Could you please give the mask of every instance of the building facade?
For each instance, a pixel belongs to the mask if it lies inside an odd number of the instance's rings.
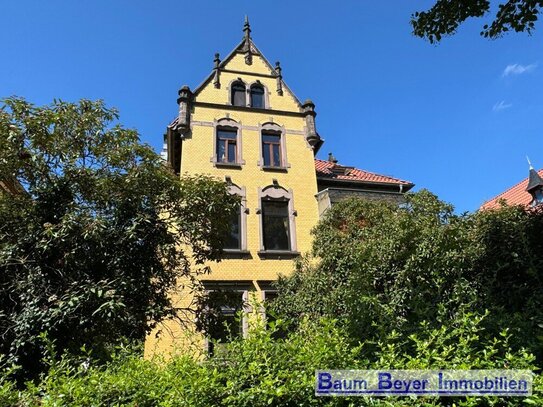
[[[302,103],[283,80],[280,63],[270,64],[253,42],[249,23],[246,18],[241,43],[223,60],[216,53],[213,70],[198,88],[181,87],[178,100],[179,114],[167,128],[163,156],[175,172],[181,174],[209,174],[226,182],[231,193],[241,198],[240,211],[232,222],[232,232],[221,262],[211,265],[211,273],[200,278],[209,295],[225,302],[220,309],[233,331],[243,334],[247,324],[235,324],[233,315],[241,308],[250,311],[251,298],[265,300],[274,296],[272,282],[281,274],[291,274],[294,259],[311,248],[311,231],[327,208],[343,196],[360,195],[398,200],[414,184],[340,165],[331,156],[328,161],[315,160],[315,156],[324,141],[317,132],[315,106],[309,99]],[[146,345],[147,352],[169,351],[178,343],[185,327],[172,321],[163,324],[149,338]],[[225,339],[224,324],[220,323],[209,335],[216,339]],[[189,295],[175,299],[186,308]]]

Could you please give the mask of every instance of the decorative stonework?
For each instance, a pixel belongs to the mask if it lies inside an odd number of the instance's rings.
[[[192,99],[193,95],[189,87],[185,85],[179,90],[177,102],[179,106],[179,110],[178,119],[174,130],[178,131],[182,136],[190,130],[190,112]]]
[[[305,117],[306,127],[306,140],[313,150],[317,150],[320,146],[322,144],[322,140],[316,130],[315,117],[316,117],[315,106],[313,102],[308,99],[303,103],[302,108]]]
[[[213,83],[215,88],[220,88],[221,84],[220,83],[220,57],[219,53],[215,53],[214,64],[214,78]]]
[[[243,160],[242,151],[242,127],[241,122],[238,122],[228,117],[225,117],[220,119],[213,122],[213,154],[210,160],[214,166],[218,167],[222,167],[241,168],[241,166],[245,164],[245,160]],[[235,163],[225,163],[217,161],[217,130],[221,128],[235,130],[237,134],[236,144],[237,152],[237,159]]]
[[[297,253],[297,246],[296,231],[295,218],[298,212],[294,209],[293,194],[292,188],[288,190],[281,186],[276,181],[271,185],[262,188],[258,188],[258,201],[260,206],[257,208],[256,213],[261,216],[259,223],[260,249],[259,254],[266,254],[264,243],[262,208],[261,208],[263,200],[273,200],[288,201],[289,223],[290,251],[286,251],[294,254]],[[274,255],[279,253],[270,253]]]
[[[283,96],[282,81],[282,69],[278,60],[275,65],[276,78],[277,86],[277,90],[276,88],[277,93],[279,96]]]
[[[281,137],[281,166],[277,167],[265,167],[264,163],[262,147],[262,140],[259,144],[259,159],[257,163],[260,168],[270,170],[285,171],[292,166],[288,162],[287,158],[286,137],[286,131],[284,126],[281,126],[273,122],[266,122],[266,123],[259,125],[258,128],[259,137],[262,138],[262,133],[265,132],[275,133]]]
[[[240,230],[240,252],[247,251],[247,216],[249,213],[249,209],[247,206],[246,191],[246,187],[240,187],[232,182],[230,177],[228,177],[230,181],[227,181],[228,191],[230,194],[239,196],[240,198],[241,209]]]

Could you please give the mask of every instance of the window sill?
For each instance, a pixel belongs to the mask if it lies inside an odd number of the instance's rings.
[[[215,167],[224,168],[234,168],[241,169],[243,164],[239,163],[219,162],[218,162],[215,162],[213,163]]]
[[[283,172],[288,172],[288,167],[280,166],[261,166],[262,170],[266,171]]]
[[[232,258],[249,257],[250,255],[250,251],[246,250],[236,249],[223,249],[223,256],[225,257]]]
[[[285,258],[292,258],[300,256],[300,252],[296,251],[284,250],[261,250],[256,253],[261,257],[268,258],[274,258],[278,259]]]

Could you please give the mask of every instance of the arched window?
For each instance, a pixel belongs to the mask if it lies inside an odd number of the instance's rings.
[[[296,243],[295,220],[296,212],[293,206],[293,196],[291,190],[286,190],[275,183],[263,189],[259,189],[259,194],[260,207],[257,212],[261,216],[260,227],[260,245],[261,249],[258,255],[263,255],[277,253],[285,253],[296,254]]]
[[[240,199],[239,205],[235,213],[230,221],[230,233],[224,247],[226,253],[239,252],[247,250],[247,236],[246,238],[247,222],[246,193],[245,187],[240,187],[234,184],[229,183],[228,188],[229,193],[233,195],[237,195]],[[231,180],[227,181],[231,182]]]
[[[216,166],[220,166],[239,167],[246,162],[242,159],[241,124],[230,118],[222,118],[214,122],[215,133],[214,142],[214,154],[209,160]]]
[[[264,108],[264,89],[262,85],[258,84],[255,84],[251,86],[250,93],[251,103],[251,107],[258,108]]]
[[[264,170],[282,170],[286,171],[290,166],[287,161],[286,151],[285,128],[276,124],[271,122],[267,122],[259,126],[261,138],[260,147],[260,159],[258,163]]]
[[[231,99],[232,105],[237,106],[246,106],[246,88],[244,83],[240,81],[237,81],[232,84],[231,89]]]

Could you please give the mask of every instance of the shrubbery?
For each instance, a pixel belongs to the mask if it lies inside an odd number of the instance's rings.
[[[188,282],[199,272],[207,271],[204,262],[218,259],[228,232],[228,221],[238,199],[229,194],[224,183],[206,176],[179,177],[167,168],[161,158],[147,145],[141,144],[137,131],[124,128],[119,124],[117,111],[106,107],[103,102],[83,100],[77,103],[55,102],[49,106],[37,107],[19,98],[10,98],[0,102],[0,182],[10,181],[21,187],[19,193],[0,193],[0,353],[22,367],[17,373],[22,380],[38,375],[43,366],[40,361],[44,348],[39,335],[46,333],[59,350],[78,354],[82,346],[92,351],[92,357],[106,359],[110,348],[127,339],[143,341],[153,325],[177,312],[169,294],[177,285],[178,277]]]
[[[406,195],[407,202],[402,206],[356,199],[343,201],[332,207],[314,231],[314,258],[301,261],[293,275],[279,280],[279,296],[274,306],[277,312],[293,322],[305,316],[315,318],[323,316],[337,318],[353,339],[366,343],[376,341],[394,331],[405,337],[445,326],[452,326],[469,310],[490,311],[484,322],[486,338],[496,336],[507,327],[511,334],[511,347],[518,349],[526,347],[542,361],[543,357],[543,211],[527,211],[521,207],[505,207],[499,210],[456,215],[452,207],[426,191]]]
[[[393,332],[370,347],[354,343],[336,321],[323,319],[319,322],[305,320],[284,339],[273,339],[276,332],[281,328],[281,320],[266,329],[260,325],[253,327],[246,340],[235,340],[214,357],[204,361],[198,361],[188,356],[177,356],[170,360],[145,360],[132,351],[120,350],[107,366],[87,365],[66,358],[59,362],[53,362],[48,373],[40,383],[20,392],[7,379],[0,382],[0,406],[182,406],[200,407],[218,406],[247,407],[272,406],[407,406],[492,406],[543,405],[541,380],[538,376],[537,393],[528,399],[470,398],[367,398],[315,397],[314,390],[316,369],[379,369],[385,368],[408,369],[455,368],[459,369],[482,368],[503,368],[534,369],[534,357],[524,351],[511,352],[507,331],[489,341],[481,341],[484,317],[466,313],[454,326],[435,329],[422,329],[421,334],[405,338]],[[406,344],[413,352],[405,352]]]

